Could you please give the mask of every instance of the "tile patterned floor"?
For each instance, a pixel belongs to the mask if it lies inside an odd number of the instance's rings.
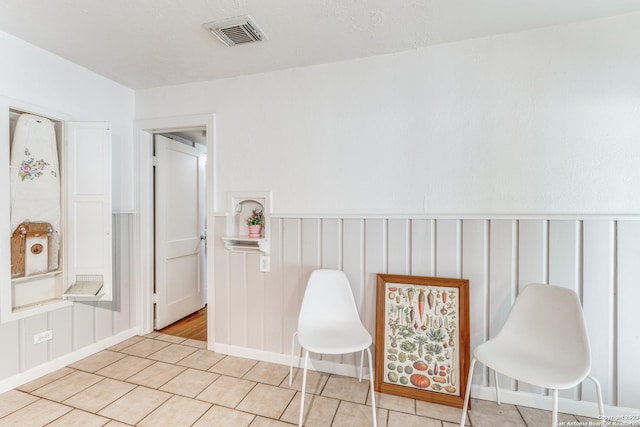
[[[284,366],[218,354],[206,350],[206,343],[157,333],[135,337],[15,389],[0,395],[0,427],[72,426],[166,426],[275,427],[296,425],[299,411],[301,376],[296,374],[293,387],[288,388],[288,367]],[[372,425],[368,382],[355,379],[309,371],[308,394],[305,400],[306,415],[305,424],[311,427],[360,427]],[[459,421],[460,409],[395,396],[376,394],[378,427],[453,427]],[[517,426],[528,427],[549,426],[550,412],[510,405],[474,400],[469,423],[474,427]],[[560,421],[585,421],[589,419],[561,414]]]

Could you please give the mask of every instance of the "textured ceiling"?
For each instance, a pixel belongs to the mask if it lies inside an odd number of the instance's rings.
[[[413,49],[429,45],[610,16],[640,10],[639,0],[305,0],[0,0],[0,29],[134,89],[138,89],[215,79],[344,60]],[[203,23],[249,13],[267,35],[269,41],[228,48],[202,27]]]

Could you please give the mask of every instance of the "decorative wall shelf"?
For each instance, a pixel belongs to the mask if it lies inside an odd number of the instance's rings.
[[[225,237],[221,237],[225,244],[225,248],[231,251],[257,251],[261,252],[265,254],[269,254],[270,248],[269,240],[265,238],[254,238],[234,236],[229,236]]]

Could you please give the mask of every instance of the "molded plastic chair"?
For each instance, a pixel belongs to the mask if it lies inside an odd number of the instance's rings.
[[[604,415],[600,383],[589,374],[591,367],[590,347],[582,309],[578,296],[573,290],[546,284],[530,284],[520,294],[513,305],[503,327],[496,337],[476,347],[473,353],[460,426],[464,427],[470,395],[474,365],[479,361],[494,371],[497,403],[500,404],[498,381],[498,372],[517,380],[552,390],[552,426],[557,426],[558,398],[558,390],[575,387],[588,377],[595,383],[598,400],[598,410],[602,420]]]
[[[374,387],[372,357],[370,349],[372,342],[372,337],[362,323],[358,312],[348,279],[343,271],[322,269],[313,271],[309,279],[300,310],[297,332],[293,333],[292,344],[292,355],[289,380],[289,387],[292,385],[295,336],[304,351],[304,367],[299,422],[302,427],[308,362],[310,352],[322,354],[344,354],[361,352],[360,381],[362,381],[362,367],[365,349],[367,353],[370,372],[370,385],[374,427],[377,427]]]

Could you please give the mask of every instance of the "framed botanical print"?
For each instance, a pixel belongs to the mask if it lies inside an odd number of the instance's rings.
[[[377,274],[376,338],[376,360],[375,381],[376,391],[458,407],[463,406],[469,366],[469,299],[468,280],[448,278]]]

